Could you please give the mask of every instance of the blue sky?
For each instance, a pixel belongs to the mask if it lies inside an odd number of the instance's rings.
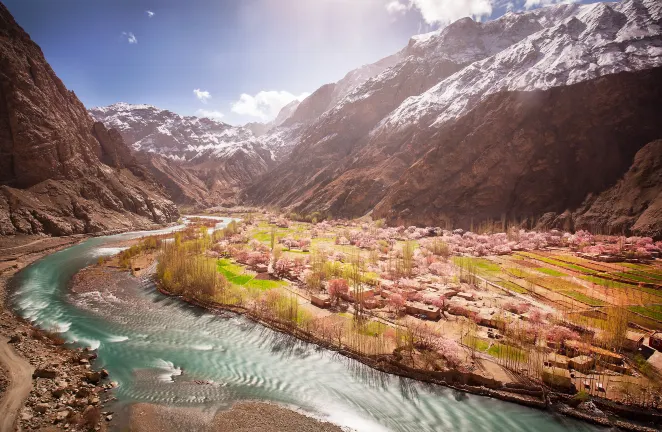
[[[556,0],[186,0],[3,0],[17,21],[41,47],[48,61],[68,88],[74,91],[88,108],[117,102],[146,103],[187,115],[209,115],[232,124],[271,120],[280,107],[296,97],[303,97],[325,83],[337,81],[353,68],[378,60],[403,48],[412,35],[433,30],[463,16],[472,15],[479,20],[492,19],[504,13],[507,8],[518,10],[540,6]]]

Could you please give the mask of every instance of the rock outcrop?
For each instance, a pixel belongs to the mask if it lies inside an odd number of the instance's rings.
[[[616,234],[630,234],[662,238],[662,140],[656,140],[644,146],[635,156],[633,164],[624,176],[612,187],[598,195],[592,195],[573,217],[572,223],[575,229],[585,229],[597,232]],[[563,225],[565,221],[554,214],[552,226]]]
[[[46,233],[56,235],[97,232],[113,229],[129,229],[170,222],[178,218],[178,210],[164,195],[142,167],[138,166],[118,134],[94,122],[73,92],[67,90],[46,61],[40,49],[14,20],[4,5],[0,7],[0,234],[9,235],[19,233]]]

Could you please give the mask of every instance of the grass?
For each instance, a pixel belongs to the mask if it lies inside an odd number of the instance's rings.
[[[576,291],[585,289],[582,286],[567,280],[563,279],[556,278],[551,276],[545,276],[532,279],[531,278],[531,282],[535,284],[555,292],[572,291]]]
[[[366,323],[360,328],[358,330],[359,333],[368,336],[376,337],[385,332],[388,328],[390,327],[380,322],[371,320]]]
[[[296,249],[286,249],[282,252],[286,254],[288,253],[293,254],[304,254],[302,255],[310,254],[310,252],[308,251],[304,251]]]
[[[506,267],[502,270],[506,273],[508,273],[517,278],[524,279],[526,279],[537,276],[527,271],[520,268],[514,267]]]
[[[662,280],[632,272],[618,272],[613,274],[614,276],[639,282],[658,284],[662,284]]]
[[[497,264],[489,260],[483,258],[465,257],[456,257],[458,256],[452,258],[455,265],[462,267],[463,266],[471,265],[475,266],[478,272],[495,273],[501,272],[501,267]]]
[[[496,284],[501,286],[512,291],[522,294],[529,292],[524,288],[512,282],[508,281],[498,281],[500,282],[496,282]]]
[[[656,305],[652,305],[650,306],[632,306],[628,308],[631,311],[648,317],[658,321],[662,321],[662,306]]]
[[[226,277],[230,283],[247,288],[255,288],[261,290],[267,290],[277,288],[288,284],[284,281],[264,280],[255,279],[254,275],[249,273],[245,273],[245,269],[241,266],[234,263],[227,259],[218,259],[217,266],[218,271]]]
[[[586,295],[576,291],[570,291],[562,293],[574,299],[591,306],[603,306],[607,304],[607,303],[595,298],[587,296]]]
[[[559,271],[552,269],[544,267],[536,267],[535,270],[550,276],[559,277],[563,277],[568,276],[568,275]]]
[[[635,287],[633,285],[615,281],[595,276],[589,276],[585,275],[579,277],[582,279],[588,281],[595,284],[603,286],[609,288],[632,289]]]
[[[572,270],[588,275],[594,275],[599,274],[599,272],[583,267],[573,264],[571,264],[551,258],[536,254],[532,253],[522,252],[518,252],[520,255],[540,261],[548,264],[567,269]]]
[[[244,273],[244,268],[239,265],[234,263],[227,259],[219,259],[217,262],[218,269],[220,273],[221,273],[229,279],[236,277]]]
[[[507,359],[522,362],[526,362],[528,357],[526,352],[518,348],[506,345],[499,343],[493,343],[487,351],[486,353],[496,358]]]

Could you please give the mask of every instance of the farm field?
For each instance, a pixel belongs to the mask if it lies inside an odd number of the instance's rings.
[[[300,331],[361,355],[393,354],[411,368],[465,368],[479,360],[490,365],[482,372],[509,381],[508,370],[527,375],[529,379],[542,380],[543,358],[561,344],[561,352],[576,357],[581,351],[564,351],[564,341],[582,341],[588,354],[618,357],[618,372],[634,367],[635,358],[623,350],[626,331],[647,333],[662,329],[662,290],[655,279],[661,274],[658,261],[649,257],[638,262],[604,262],[582,256],[580,244],[601,242],[585,234],[543,233],[511,230],[507,233],[482,234],[427,228],[386,227],[374,221],[324,221],[314,224],[269,214],[243,215],[240,223],[233,223],[221,232],[205,233],[190,230],[173,243],[176,248],[164,251],[175,268],[179,268],[181,259],[192,251],[201,252],[186,271],[209,284],[214,277],[205,270],[210,268],[221,280],[191,292],[209,301],[240,307],[269,320],[276,320],[291,331]],[[591,372],[596,380],[608,380],[608,366],[595,363]],[[161,270],[177,290],[182,287],[170,273]],[[649,248],[659,254],[658,245]],[[646,378],[638,385],[647,385]]]

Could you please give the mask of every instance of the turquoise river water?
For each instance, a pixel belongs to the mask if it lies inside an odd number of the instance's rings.
[[[66,340],[99,350],[96,366],[106,368],[120,385],[116,392],[119,403],[144,402],[218,409],[240,400],[263,400],[297,407],[317,417],[360,431],[530,431],[541,432],[598,430],[592,426],[550,413],[488,398],[464,394],[443,387],[427,385],[375,371],[357,362],[254,324],[237,315],[217,316],[160,294],[149,284],[130,283],[123,289],[111,292],[101,288],[77,295],[69,292],[69,283],[76,272],[103,256],[118,253],[113,243],[147,234],[138,232],[95,238],[45,257],[22,270],[12,281],[12,305],[17,312],[40,327],[58,330]]]

